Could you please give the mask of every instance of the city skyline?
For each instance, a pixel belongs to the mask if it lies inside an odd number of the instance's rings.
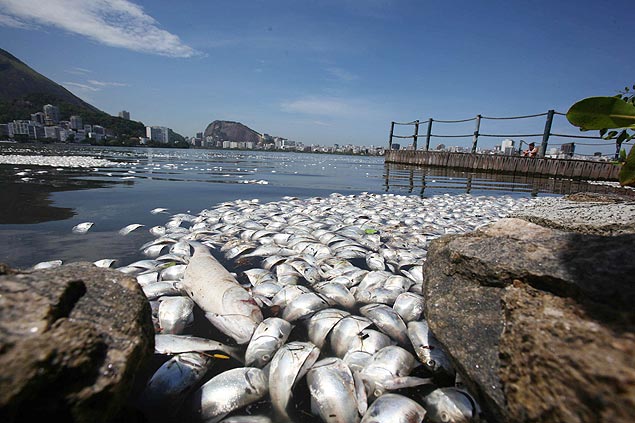
[[[236,120],[262,133],[271,133],[308,144],[386,145],[391,120],[465,119],[476,115],[507,116],[542,113],[552,109],[565,113],[570,105],[583,97],[616,94],[617,90],[633,83],[630,69],[628,31],[632,2],[616,1],[609,8],[591,1],[535,2],[529,3],[489,2],[485,4],[379,0],[365,1],[328,1],[301,6],[289,1],[146,2],[136,1],[99,2],[54,0],[39,5],[33,0],[0,0],[0,35],[5,42],[2,47],[95,106],[115,116],[124,109],[147,126],[167,126],[184,135],[193,136],[213,120]],[[514,133],[541,132],[544,121],[516,124]],[[579,133],[562,118],[554,121],[554,132]],[[488,145],[500,145],[502,139],[487,140]],[[49,46],[65,47],[42,49],[43,38]],[[497,122],[499,133],[507,127]],[[601,151],[611,152],[609,142]],[[474,130],[468,125],[459,132]]]

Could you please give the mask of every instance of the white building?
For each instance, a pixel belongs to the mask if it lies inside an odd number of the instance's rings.
[[[146,127],[146,136],[149,140],[160,143],[165,144],[169,143],[169,128],[165,127],[157,126],[152,126],[150,127]]]
[[[70,117],[70,125],[72,129],[76,130],[83,129],[83,124],[81,116],[75,115],[74,115]]]
[[[45,115],[45,122],[48,126],[49,125],[55,124],[59,122],[59,108],[53,105],[49,104],[46,105],[42,107]]]

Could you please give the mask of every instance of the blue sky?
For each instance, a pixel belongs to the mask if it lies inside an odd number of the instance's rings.
[[[385,145],[391,121],[468,118],[476,115],[505,116],[541,113],[551,108],[565,113],[570,105],[583,97],[614,94],[622,87],[635,83],[632,37],[633,0],[488,1],[330,0],[307,1],[289,0],[174,1],[78,0],[0,0],[0,45],[38,71],[110,114],[127,109],[133,118],[149,125],[164,125],[190,137],[216,119],[240,121],[258,131],[294,139],[305,143]],[[544,119],[512,123],[484,121],[482,133],[542,132]],[[473,132],[472,122],[464,126],[434,128],[437,133]],[[561,117],[554,121],[554,132],[578,132]],[[500,139],[483,140],[483,145],[500,143]],[[469,145],[468,139],[444,143]]]

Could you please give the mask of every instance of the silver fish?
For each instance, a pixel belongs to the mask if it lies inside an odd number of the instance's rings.
[[[291,391],[299,380],[304,376],[317,360],[320,350],[313,344],[309,342],[298,342],[294,341],[288,343],[278,350],[274,356],[271,362],[269,374],[269,391],[273,408],[278,420],[286,422],[291,421],[287,408],[292,395]]]
[[[94,262],[93,263],[95,266],[103,268],[109,268],[118,260],[114,259],[102,259]]]
[[[291,322],[302,319],[305,319],[311,316],[320,310],[328,308],[330,305],[327,300],[318,294],[311,292],[302,294],[293,300],[284,308],[282,316],[283,319]]]
[[[318,283],[312,286],[315,290],[326,298],[334,305],[338,305],[347,309],[352,309],[355,305],[356,302],[354,297],[344,285],[338,283],[326,281]]]
[[[179,296],[183,294],[178,282],[155,282],[141,287],[148,300],[153,300],[163,296]]]
[[[182,283],[184,289],[193,300],[204,312],[209,321],[221,331],[232,338],[239,344],[246,344],[250,339],[256,327],[263,319],[260,309],[246,290],[240,286],[234,277],[211,255],[206,247],[198,243],[192,243],[195,251],[186,268]]]
[[[397,346],[386,346],[374,354],[372,361],[367,366],[363,368],[360,374],[366,386],[369,398],[377,398],[384,394],[386,389],[384,385],[393,379],[399,377],[408,376],[414,367],[416,362],[414,356],[404,349]]]
[[[360,308],[360,313],[371,320],[382,332],[389,336],[402,346],[405,347],[409,347],[410,343],[408,336],[406,325],[400,316],[389,306],[382,304],[370,304]]]
[[[180,297],[164,297],[160,299],[160,303],[158,315],[159,322],[162,329],[162,333],[167,334],[181,334],[187,326],[193,322],[193,314],[194,302],[188,297],[178,296]]]
[[[144,413],[148,418],[159,421],[166,420],[167,416],[174,417],[180,409],[186,397],[195,387],[198,382],[205,376],[212,362],[211,357],[198,353],[184,353],[176,355],[162,365],[149,380],[140,398],[139,404]]]
[[[364,329],[355,336],[348,339],[347,352],[339,357],[345,357],[349,352],[356,351],[369,352],[367,353],[373,354],[385,347],[393,344],[393,342],[388,336],[381,332],[371,329]]]
[[[155,352],[159,354],[178,354],[186,352],[202,352],[219,351],[226,354],[244,364],[244,357],[241,350],[237,347],[232,347],[216,341],[204,338],[183,335],[161,334],[155,334]]]
[[[433,391],[423,398],[423,404],[427,411],[427,421],[434,423],[468,423],[477,421],[480,410],[477,404],[470,394],[460,389],[450,387],[448,388],[440,388]]]
[[[406,292],[399,295],[396,299],[393,308],[401,317],[405,323],[412,321],[419,321],[423,315],[425,304],[424,296],[410,292]]]
[[[285,320],[275,317],[271,317],[264,320],[260,324],[256,329],[247,347],[245,354],[245,366],[254,366],[260,368],[264,367],[272,358],[277,350],[286,342],[292,329],[292,325]]]
[[[322,348],[328,335],[336,324],[344,317],[350,315],[350,312],[332,308],[321,310],[314,314],[308,321],[308,332],[309,340],[319,348]]]
[[[62,265],[62,260],[50,260],[52,261],[47,261],[38,263],[34,265],[31,269],[34,270],[38,270],[54,268],[58,267]]]
[[[350,369],[342,360],[332,357],[316,362],[307,374],[307,381],[311,395],[311,406],[313,413],[319,415],[325,423],[354,423],[359,422],[360,418],[358,411],[354,379]]]
[[[119,234],[123,235],[127,235],[131,232],[141,227],[142,227],[146,226],[142,224],[130,224],[120,230],[119,229]]]
[[[92,222],[83,222],[73,227],[72,230],[73,233],[82,234],[86,233],[95,224]]]
[[[242,367],[228,370],[216,376],[207,382],[193,394],[188,404],[191,408],[191,412],[195,419],[213,423],[219,421],[229,413],[261,399],[267,394],[268,386],[266,374],[260,369],[251,367]]]
[[[329,336],[330,345],[336,356],[343,357],[348,350],[349,342],[363,330],[372,325],[372,321],[362,316],[351,315],[343,318],[334,326]]]
[[[408,335],[412,343],[413,348],[421,363],[430,371],[435,374],[441,373],[449,376],[454,377],[455,373],[454,368],[449,357],[444,351],[441,345],[434,335],[430,330],[426,320],[414,321],[408,323]]]
[[[381,423],[385,422],[396,423],[422,423],[427,411],[420,404],[409,398],[401,395],[389,393],[382,396],[373,402],[362,419],[360,423]]]

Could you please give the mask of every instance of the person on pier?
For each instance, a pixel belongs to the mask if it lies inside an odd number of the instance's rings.
[[[522,152],[522,156],[525,157],[536,157],[536,156],[538,152],[538,148],[536,147],[534,142],[532,142],[528,144],[528,148]]]

